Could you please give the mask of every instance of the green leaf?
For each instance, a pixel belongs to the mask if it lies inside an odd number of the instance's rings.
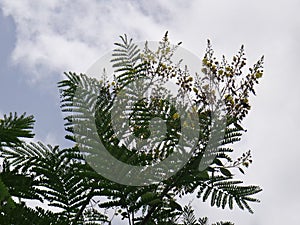
[[[197,175],[198,177],[204,179],[205,180],[209,179],[209,176],[208,171],[204,170],[205,171],[199,171]]]
[[[149,202],[148,205],[152,206],[153,205],[158,205],[162,203],[162,200],[157,198],[158,199],[155,199]]]
[[[146,193],[141,196],[142,202],[146,203],[156,198],[156,194],[152,192],[148,192]]]
[[[224,168],[220,168],[220,172],[224,175],[228,177],[231,177],[232,175],[230,171],[228,169]]]
[[[170,205],[171,207],[176,209],[180,211],[184,211],[183,210],[180,204],[179,204],[175,201],[171,200],[170,203]]]
[[[238,168],[241,173],[245,174],[244,170],[243,169],[239,167],[240,168]]]
[[[223,166],[223,163],[221,162],[222,161],[217,158],[215,158],[213,162],[217,165],[219,166]]]

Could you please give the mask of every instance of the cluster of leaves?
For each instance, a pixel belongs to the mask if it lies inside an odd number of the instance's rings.
[[[32,128],[33,122],[32,116],[28,117],[15,115],[14,118],[5,116],[3,122],[5,130],[11,135],[9,141],[3,140],[1,151],[1,156],[4,160],[0,177],[0,189],[1,211],[0,218],[1,224],[38,224],[36,225],[45,224],[72,224],[74,220],[77,222],[73,224],[79,224],[86,220],[86,224],[96,224],[87,222],[92,218],[96,221],[107,221],[107,217],[99,213],[86,218],[83,218],[83,213],[88,213],[90,209],[86,207],[89,203],[92,187],[89,178],[83,174],[90,170],[87,164],[82,163],[84,160],[76,148],[66,149],[61,150],[58,146],[54,147],[40,143],[26,143],[19,138],[34,136],[28,129]],[[26,200],[37,200],[51,206],[59,208],[60,213],[55,213],[38,207],[34,209],[26,206]],[[11,139],[19,141],[10,142]]]
[[[208,221],[208,219],[207,217],[199,218],[197,221],[195,214],[194,215],[194,210],[191,205],[192,204],[189,204],[185,206],[183,210],[184,222],[183,224],[186,225],[207,225]],[[213,225],[234,225],[233,223],[229,222],[219,222],[212,224]]]
[[[171,45],[166,34],[156,51],[150,50],[147,43],[144,50],[140,50],[138,46],[125,36],[121,37],[122,43],[116,43],[112,61],[116,72],[112,82],[105,80],[100,81],[90,78],[83,74],[66,73],[67,79],[59,83],[62,98],[61,107],[66,114],[66,122],[65,127],[68,132],[67,139],[74,141],[74,147],[65,149],[40,143],[27,143],[21,138],[32,138],[33,117],[6,115],[0,122],[0,144],[1,156],[4,160],[0,178],[0,224],[112,224],[113,218],[117,216],[131,225],[160,224],[194,224],[207,225],[207,218],[196,218],[194,211],[190,205],[182,206],[177,202],[182,196],[197,193],[197,197],[205,201],[209,199],[212,206],[232,209],[235,203],[239,208],[252,212],[249,202],[259,202],[252,196],[262,190],[256,185],[244,186],[242,181],[234,180],[233,170],[238,169],[243,173],[241,166],[247,166],[252,162],[250,152],[244,153],[238,160],[233,160],[230,155],[233,151],[229,144],[239,141],[244,130],[240,123],[250,109],[248,98],[262,74],[263,58],[255,64],[248,75],[244,76],[241,69],[245,66],[244,47],[234,58],[230,65],[224,57],[222,62],[217,62],[209,42],[203,63],[204,78],[193,79],[186,66],[181,67],[181,62],[173,62],[172,57],[179,45]],[[199,141],[189,161],[176,174],[165,180],[145,186],[126,186],[107,179],[96,172],[86,161],[85,154],[79,150],[78,142],[89,152],[94,151],[95,141],[99,138],[107,150],[117,159],[131,165],[151,165],[167,158],[172,152],[181,134],[180,115],[170,103],[160,98],[162,90],[160,86],[154,88],[155,97],[140,99],[137,94],[129,90],[130,98],[138,102],[128,110],[131,116],[130,124],[132,134],[143,139],[149,136],[149,121],[158,116],[167,122],[166,138],[153,148],[137,148],[138,143],[131,139],[120,139],[113,128],[111,111],[117,95],[133,81],[144,77],[157,80],[163,83],[173,78],[182,92],[193,92],[195,104],[200,126]],[[219,93],[226,106],[226,124],[224,136],[219,142],[216,157],[206,170],[200,172],[198,167],[208,143],[211,130],[211,115],[209,89],[210,82],[217,85]],[[76,135],[74,124],[78,121],[88,121],[92,119],[96,122],[96,134],[89,136],[89,128]],[[37,207],[33,209],[26,205],[27,199],[40,201],[59,210],[54,212]],[[231,225],[231,222],[219,222],[213,225]],[[122,171],[115,171],[115,176],[122,176]],[[82,92],[76,92],[80,85]],[[125,146],[133,146],[130,150]]]

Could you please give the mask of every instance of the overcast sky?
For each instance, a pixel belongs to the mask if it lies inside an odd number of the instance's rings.
[[[230,57],[237,52],[241,44],[245,45],[249,65],[253,64],[261,55],[265,55],[265,73],[257,90],[257,96],[251,98],[252,110],[244,124],[248,131],[244,136],[239,151],[252,150],[254,162],[242,178],[248,183],[260,185],[264,190],[258,196],[262,202],[253,206],[255,213],[252,215],[237,209],[232,211],[210,208],[209,204],[194,199],[193,203],[199,216],[209,216],[212,222],[221,219],[227,219],[243,225],[266,225],[299,224],[298,214],[300,209],[299,181],[299,127],[300,93],[299,82],[300,18],[298,14],[300,1],[296,0],[250,0],[208,0],[143,0],[139,1],[111,0],[70,1],[54,0],[33,1],[27,0],[0,0],[0,113],[16,112],[20,113],[24,112],[35,115],[36,121],[35,131],[37,134],[36,139],[52,144],[69,145],[64,140],[63,122],[59,107],[59,95],[56,83],[63,78],[63,71],[85,72],[96,60],[113,47],[113,43],[118,40],[118,36],[126,33],[137,41],[150,40],[160,40],[166,31],[169,31],[171,41],[175,43],[182,41],[184,47],[200,57],[204,54],[207,39],[211,40],[216,53]]]

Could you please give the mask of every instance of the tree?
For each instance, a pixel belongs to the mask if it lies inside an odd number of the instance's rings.
[[[177,202],[182,196],[193,194],[203,201],[210,201],[211,207],[233,208],[235,203],[240,209],[253,213],[249,203],[259,201],[252,196],[261,191],[260,187],[252,185],[243,185],[242,181],[234,179],[234,170],[244,173],[244,169],[252,163],[250,151],[243,153],[241,157],[235,160],[230,155],[233,151],[231,144],[240,140],[243,132],[242,121],[250,110],[249,97],[251,93],[255,94],[254,86],[262,76],[263,57],[244,75],[243,69],[246,64],[246,60],[243,45],[230,64],[223,56],[222,62],[216,59],[209,41],[205,55],[202,61],[202,69],[203,77],[192,78],[187,67],[183,68],[171,59],[180,44],[171,46],[166,33],[157,50],[153,51],[147,46],[142,50],[125,35],[121,37],[121,42],[117,43],[112,58],[115,70],[114,81],[93,79],[83,74],[66,73],[67,79],[58,83],[61,94],[61,108],[66,114],[66,138],[74,142],[74,147],[65,149],[40,143],[29,143],[22,138],[32,138],[33,117],[7,115],[0,122],[0,140],[1,156],[4,160],[0,183],[0,224],[23,224],[26,220],[33,224],[113,224],[113,217],[119,217],[130,225],[161,224],[209,224],[206,217],[196,219],[192,205],[182,206]],[[172,103],[172,98],[166,100],[160,96],[165,90],[159,85],[153,88],[154,95],[149,98],[141,98],[133,90],[135,81],[148,78],[155,79],[162,84],[171,79],[175,80],[179,88],[179,94],[186,93],[190,94],[199,126],[197,143],[187,162],[175,173],[165,179],[145,185],[126,185],[113,181],[98,173],[95,165],[91,165],[99,137],[107,151],[118,160],[133,166],[150,166],[156,163],[162,162],[175,152],[175,147],[183,135],[182,128],[189,132],[196,132],[191,127],[185,128],[181,121],[183,117]],[[117,110],[113,104],[116,99],[125,89],[135,101],[127,111],[130,116],[129,131],[119,133],[114,128],[112,122]],[[210,143],[209,138],[214,130],[211,101],[224,101],[223,115],[224,121],[223,134],[210,148],[209,154],[214,156],[212,162],[206,156]],[[150,148],[145,145],[139,145],[134,139],[120,137],[128,137],[128,132],[145,141],[151,133],[150,125],[161,125],[155,118],[162,118],[166,124],[165,137]],[[31,208],[26,205],[26,199],[35,199],[60,209],[57,213],[39,207]],[[111,173],[119,178],[131,172],[117,170]],[[167,168],[160,168],[153,178],[166,175]],[[90,129],[87,122],[94,118],[97,130]],[[172,158],[171,165],[181,164],[181,158]],[[201,160],[207,163],[205,170],[198,170]],[[106,167],[110,164],[100,157],[101,167]],[[230,224],[230,222],[220,222],[215,225]],[[96,152],[97,160],[102,153]],[[212,91],[211,84],[218,88]],[[124,126],[122,121],[116,125]],[[129,149],[125,146],[134,146]]]

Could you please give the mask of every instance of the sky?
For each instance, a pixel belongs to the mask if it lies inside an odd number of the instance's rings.
[[[92,0],[88,1],[46,0],[42,1],[18,0],[0,0],[0,114],[13,112],[33,114],[36,120],[35,129],[36,139],[51,144],[70,145],[64,139],[63,116],[60,111],[57,82],[63,79],[63,71],[84,72],[99,58],[113,48],[113,43],[118,41],[118,36],[125,33],[136,41],[153,40],[160,40],[168,29],[172,43],[183,42],[182,46],[200,57],[204,54],[207,39],[211,40],[217,56],[225,55],[231,57],[244,43],[249,66],[254,64],[261,56],[265,55],[265,73],[257,89],[257,96],[251,98],[252,109],[244,123],[247,130],[239,147],[240,154],[251,148],[254,162],[241,178],[248,184],[259,184],[264,191],[256,196],[262,200],[260,204],[253,204],[254,215],[236,209],[232,211],[211,208],[208,203],[203,203],[196,198],[193,202],[199,216],[208,216],[212,222],[222,219],[233,221],[237,224],[250,225],[266,225],[297,224],[300,207],[300,196],[298,192],[300,185],[298,162],[300,156],[298,139],[300,134],[299,129],[300,92],[299,83],[300,18],[297,13],[300,6],[299,0],[250,0],[213,0],[209,1],[199,0],[139,0]]]

